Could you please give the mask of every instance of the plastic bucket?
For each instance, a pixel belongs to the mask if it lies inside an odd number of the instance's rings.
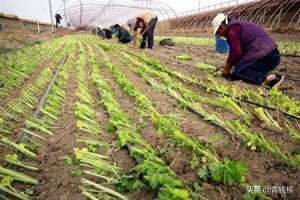
[[[215,42],[216,51],[217,53],[224,54],[228,53],[229,49],[229,45],[228,45],[227,41],[221,38],[216,38],[216,44]]]

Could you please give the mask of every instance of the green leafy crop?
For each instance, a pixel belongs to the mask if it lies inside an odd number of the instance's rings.
[[[198,171],[198,174],[200,178],[206,181],[210,179],[217,182],[222,182],[229,185],[243,183],[245,182],[245,177],[243,176],[247,171],[248,169],[245,164],[240,161],[235,161],[227,160],[225,159],[224,163],[218,164],[212,164],[203,168]]]

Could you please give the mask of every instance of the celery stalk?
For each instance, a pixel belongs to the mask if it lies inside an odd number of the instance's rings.
[[[125,196],[115,191],[105,187],[101,185],[96,183],[83,178],[81,180],[82,183],[93,186],[98,189],[108,194],[119,198],[120,199],[124,200],[128,200],[129,199]]]
[[[3,174],[7,176],[10,176],[15,180],[26,183],[34,184],[38,184],[38,180],[33,178],[29,176],[16,171],[11,170],[6,168],[0,167],[0,174]]]

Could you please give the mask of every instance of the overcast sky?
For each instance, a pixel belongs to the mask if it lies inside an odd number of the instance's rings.
[[[0,12],[7,13],[15,14],[21,17],[36,20],[40,20],[46,22],[50,22],[50,18],[48,0],[0,0]],[[197,8],[199,4],[199,0],[161,0],[159,1],[164,2],[171,6],[176,12],[180,12]],[[220,2],[229,1],[227,0],[201,0],[201,6],[205,6],[214,4]],[[63,0],[52,0],[53,14],[62,4]],[[103,0],[103,2],[107,2],[107,0]],[[241,0],[239,1],[245,1]]]

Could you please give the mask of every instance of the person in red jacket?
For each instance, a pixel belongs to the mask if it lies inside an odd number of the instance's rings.
[[[136,45],[137,37],[137,33],[138,29],[141,29],[140,33],[142,36],[142,41],[140,45],[140,48],[144,49],[146,46],[146,41],[148,44],[148,48],[151,49],[153,48],[154,40],[154,31],[158,20],[157,16],[152,13],[148,12],[145,12],[145,13],[132,19],[128,20],[127,24],[130,28],[132,30],[133,28],[133,42],[134,46]]]

